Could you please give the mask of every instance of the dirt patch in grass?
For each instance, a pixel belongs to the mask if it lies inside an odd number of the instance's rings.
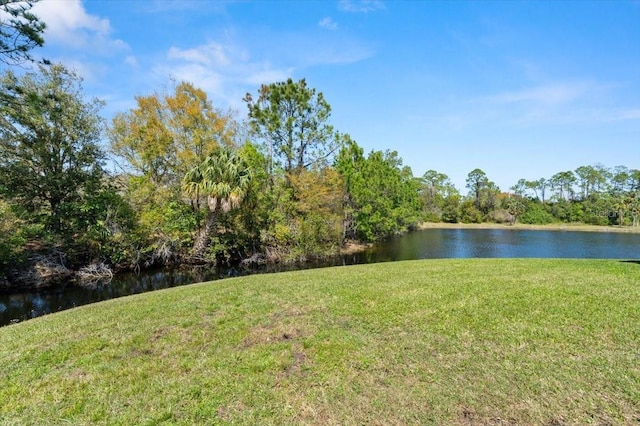
[[[291,351],[292,360],[290,365],[280,374],[276,381],[276,386],[282,379],[286,379],[299,375],[303,373],[303,367],[308,360],[307,356],[304,351],[302,345],[298,343],[294,343],[292,346]]]
[[[472,408],[461,408],[457,424],[461,426],[517,426],[518,422],[512,418],[490,417],[485,417],[477,413]]]
[[[293,329],[277,324],[272,324],[264,326],[259,326],[251,328],[243,342],[243,347],[247,348],[259,345],[269,344],[275,342],[281,342],[300,338],[302,336],[302,332],[297,329]]]
[[[292,307],[277,312],[270,315],[267,322],[250,328],[243,342],[243,347],[247,348],[252,346],[277,342],[298,340],[303,337],[311,335],[310,327],[308,317],[308,311],[300,308]]]

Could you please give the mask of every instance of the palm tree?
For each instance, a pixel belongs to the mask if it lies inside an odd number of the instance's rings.
[[[617,195],[613,200],[613,206],[612,206],[618,217],[618,225],[623,227],[625,214],[630,206],[629,199],[623,195]]]
[[[204,159],[204,161],[186,173],[183,179],[183,189],[186,194],[196,199],[207,198],[208,214],[204,227],[199,230],[194,243],[193,251],[195,258],[202,258],[209,244],[211,235],[220,212],[227,212],[239,206],[247,193],[251,177],[250,171],[242,159],[234,153],[228,149],[220,149]]]

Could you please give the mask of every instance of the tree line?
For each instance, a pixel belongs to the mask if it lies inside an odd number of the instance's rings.
[[[520,180],[504,193],[479,168],[470,172],[465,183],[469,193],[464,197],[445,174],[430,170],[417,179],[395,151],[373,151],[367,154],[356,142],[330,125],[331,107],[322,94],[309,87],[304,79],[262,85],[257,94],[244,96],[249,118],[242,123],[233,112],[215,108],[204,91],[187,82],[176,83],[171,92],[136,96],[136,107],[116,115],[108,124],[100,116],[101,100],[84,98],[80,76],[60,64],[50,64],[20,76],[9,70],[1,79],[0,172],[0,224],[4,236],[0,251],[5,278],[10,278],[20,264],[34,258],[71,269],[98,264],[114,269],[134,269],[181,263],[230,263],[248,259],[259,262],[300,260],[335,254],[348,242],[374,242],[418,226],[422,221],[549,223],[555,221],[577,221],[596,224],[637,225],[640,172],[623,167],[586,166],[535,181]],[[108,172],[107,164],[117,165],[116,172]],[[104,136],[109,147],[100,144]]]
[[[417,178],[395,151],[373,151],[366,153],[348,134],[340,132],[330,124],[331,107],[321,92],[308,86],[304,79],[262,85],[256,93],[246,93],[247,118],[241,121],[235,113],[215,107],[204,91],[187,82],[176,83],[167,92],[136,96],[135,107],[117,114],[107,123],[100,115],[104,102],[84,96],[81,77],[63,65],[41,61],[35,71],[17,73],[9,68],[0,79],[0,287],[37,285],[49,277],[66,277],[77,271],[91,278],[115,270],[128,270],[187,263],[212,264],[303,260],[332,255],[351,242],[374,242],[416,227],[423,221],[539,223],[574,221],[597,224],[637,225],[640,171],[623,167],[586,166],[535,181],[520,180],[504,193],[478,168],[469,173],[466,184],[469,193],[465,197],[444,174],[431,170]],[[8,0],[0,8],[13,17],[0,25],[0,57],[7,65],[32,60],[28,50],[42,44],[43,23],[29,13],[29,4]]]
[[[487,222],[538,224],[548,224],[556,222],[576,222],[595,225],[638,226],[640,217],[640,170],[621,166],[608,168],[601,164],[577,167],[578,169],[559,172],[550,177],[534,180],[520,179],[506,192],[501,191],[496,184],[489,179],[483,170],[475,169],[467,175],[466,187],[469,191],[469,195],[464,198],[451,182],[447,175],[433,170],[427,171],[422,178],[425,186],[422,194],[425,210],[426,220],[433,221],[474,223]]]
[[[0,224],[5,236],[0,246],[1,267],[5,280],[16,280],[21,265],[40,262],[40,269],[76,270],[96,263],[111,269],[135,269],[179,263],[227,263],[249,258],[258,262],[299,260],[334,254],[349,240],[374,241],[417,225],[422,219],[422,204],[419,197],[420,182],[394,151],[365,153],[348,135],[338,132],[329,123],[331,108],[321,93],[307,86],[306,80],[280,82],[262,86],[254,97],[247,93],[248,120],[240,121],[233,112],[215,108],[204,91],[187,82],[176,83],[171,92],[136,97],[136,107],[118,114],[107,124],[100,116],[101,100],[84,98],[80,76],[60,64],[39,65],[38,71],[18,74],[9,69],[2,77],[0,137]]]

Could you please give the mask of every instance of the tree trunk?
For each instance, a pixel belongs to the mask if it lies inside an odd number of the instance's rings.
[[[193,249],[194,257],[199,258],[203,258],[210,241],[210,236],[214,228],[216,222],[217,216],[217,211],[212,211],[210,210],[207,217],[204,228],[199,231],[197,236],[195,240]]]

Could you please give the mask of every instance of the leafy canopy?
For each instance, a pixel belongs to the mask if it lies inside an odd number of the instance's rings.
[[[39,20],[39,18],[29,11],[38,0],[27,1],[21,0],[0,0],[0,61],[10,65],[18,64],[23,62],[33,60],[29,52],[36,47],[41,47],[44,43],[43,33],[45,28],[45,23]]]
[[[9,197],[17,200],[32,213],[46,216],[48,229],[56,231],[62,230],[63,219],[80,199],[94,192],[100,184],[104,155],[98,144],[101,135],[103,122],[98,113],[103,103],[97,99],[85,100],[82,94],[81,78],[74,72],[67,69],[62,65],[56,64],[51,66],[39,66],[39,73],[34,72],[19,76],[9,70],[1,79],[0,112],[3,118],[0,122],[0,178],[4,185],[4,191]]]
[[[155,184],[179,185],[184,174],[201,162],[221,146],[232,146],[238,130],[231,113],[226,113],[213,107],[205,92],[186,82],[182,82],[176,86],[173,94],[142,96],[136,97],[137,107],[127,112],[116,115],[109,130],[112,152],[125,161],[125,168],[146,177]]]
[[[320,166],[337,150],[340,138],[328,122],[331,112],[331,108],[322,93],[308,87],[305,78],[295,83],[291,78],[286,81],[261,86],[257,100],[248,92],[244,99],[248,106],[251,129],[255,135],[264,140],[268,148],[271,171],[278,166],[288,173],[298,172],[311,166]]]

